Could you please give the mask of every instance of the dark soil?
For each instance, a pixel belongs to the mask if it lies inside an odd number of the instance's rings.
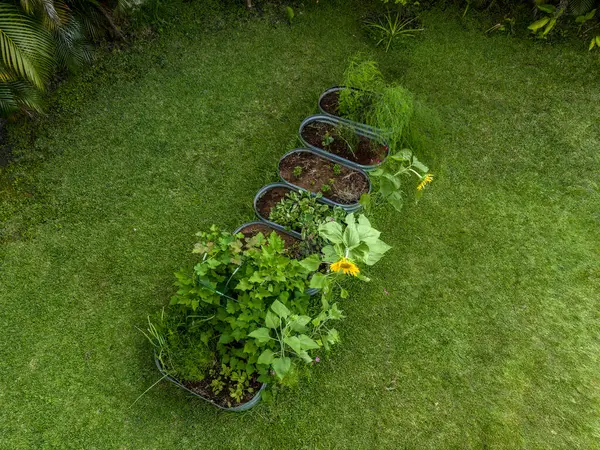
[[[280,164],[280,175],[287,181],[315,193],[320,192],[329,199],[345,205],[353,204],[358,202],[362,194],[368,193],[369,187],[368,179],[363,173],[328,160],[310,152],[298,152],[285,157]],[[301,167],[301,172],[297,177],[294,173],[295,167]],[[322,190],[323,185],[330,186],[329,190]],[[334,170],[336,166],[340,169],[337,175]]]
[[[298,239],[290,235],[279,230],[273,228],[266,224],[253,224],[245,227],[240,231],[246,239],[252,238],[259,233],[262,233],[267,239],[274,230],[282,239],[283,239],[286,249],[293,249],[299,243]]]
[[[214,394],[210,386],[212,380],[210,378],[200,381],[180,381],[185,387],[223,407],[229,408],[238,406],[251,400],[261,388],[262,384],[256,380],[255,376],[250,382],[250,386],[253,390],[253,392],[245,392],[241,403],[230,397],[229,392],[229,385],[225,381],[225,385],[219,394]]]
[[[379,164],[387,155],[387,147],[363,136],[359,136],[358,142],[353,152],[348,144],[340,135],[338,126],[318,121],[307,124],[302,130],[301,135],[307,142],[315,147],[320,148],[328,152],[339,156],[353,162],[366,166]],[[334,140],[328,145],[324,146],[323,142],[327,132]]]
[[[320,107],[326,112],[332,115],[339,116],[339,91],[335,91],[327,94],[321,99],[320,103]]]
[[[258,211],[263,218],[268,219],[272,208],[284,198],[286,194],[292,191],[290,188],[282,187],[275,187],[265,192],[260,198],[257,203],[257,207]]]

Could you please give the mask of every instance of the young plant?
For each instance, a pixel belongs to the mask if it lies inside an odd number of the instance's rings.
[[[528,26],[528,29],[537,37],[541,39],[547,39],[548,35],[556,25],[557,21],[564,12],[564,8],[557,9],[556,6],[548,4],[541,4],[536,7],[541,11],[547,14],[542,17]]]
[[[319,236],[318,229],[321,224],[330,221],[340,221],[345,217],[345,213],[342,208],[336,207],[332,208],[318,201],[322,194],[313,195],[305,191],[290,192],[278,203],[273,207],[269,216],[270,220],[301,234],[303,239],[300,245],[300,252],[304,255],[308,255],[319,251],[324,242]]]
[[[319,359],[313,357],[314,352],[322,348],[328,349],[332,345],[339,341],[339,333],[333,328],[329,328],[329,321],[339,320],[344,317],[336,304],[323,303],[320,313],[315,317],[295,314],[280,302],[275,301],[267,313],[265,318],[264,327],[255,330],[248,335],[254,338],[256,346],[261,350],[257,363],[272,370],[279,380],[283,380],[296,372],[296,366],[302,362],[310,365]]]
[[[395,16],[389,10],[384,16],[374,21],[366,21],[365,26],[373,38],[376,42],[375,46],[384,45],[386,53],[395,41],[401,41],[406,38],[415,36],[415,33],[423,31],[423,28],[410,28],[409,26],[417,21],[417,17],[409,18],[402,17],[399,11]]]
[[[417,198],[421,195],[423,188],[433,180],[433,175],[429,173],[429,168],[419,161],[409,149],[404,149],[389,156],[384,165],[370,172],[373,181],[376,188],[375,194],[364,194],[361,198],[361,203],[367,207],[371,204],[373,195],[381,197],[399,211],[403,208],[403,179],[406,178],[416,177],[418,181],[417,188]]]
[[[323,184],[321,187],[321,191],[324,193],[326,193],[330,191],[331,190],[331,186],[328,184]]]
[[[334,164],[333,169],[332,168],[334,176],[339,176],[341,173],[341,166],[338,164]]]
[[[295,166],[293,172],[293,176],[297,178],[302,174],[303,170],[304,169],[300,166]]]
[[[329,132],[330,131],[326,131],[321,142],[324,148],[326,148],[334,142],[334,139]]]
[[[313,275],[310,281],[310,287],[322,289],[324,300],[329,300],[333,295],[335,285],[340,288],[340,297],[345,299],[349,293],[336,282],[342,277],[349,275],[364,281],[370,280],[361,274],[360,265],[364,264],[370,266],[378,262],[381,258],[391,247],[379,238],[381,233],[373,227],[363,214],[359,215],[357,220],[353,213],[346,215],[345,225],[340,223],[332,222],[324,224],[318,229],[322,238],[329,242],[322,250],[322,262],[329,264],[330,272],[326,274],[318,272]],[[313,262],[307,258],[303,263],[307,264]]]

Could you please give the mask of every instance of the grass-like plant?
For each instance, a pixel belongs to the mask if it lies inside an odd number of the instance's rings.
[[[383,45],[387,53],[393,43],[409,37],[414,37],[419,32],[423,31],[423,28],[410,28],[416,23],[417,17],[407,18],[403,17],[398,11],[395,15],[389,10],[383,17],[372,21],[371,20],[365,21],[365,26],[371,35],[376,41],[376,46]]]

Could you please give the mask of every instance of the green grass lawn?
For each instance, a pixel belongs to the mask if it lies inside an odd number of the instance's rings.
[[[351,6],[316,5],[299,14],[293,28],[265,17],[234,24],[205,17],[194,3],[183,3],[175,28],[168,27],[160,37],[106,57],[100,65],[60,88],[66,95],[36,127],[37,138],[24,159],[3,173],[3,242],[0,270],[0,448],[537,448],[592,449],[600,446],[600,195],[599,190],[600,102],[598,57],[566,44],[552,46],[500,36],[485,37],[485,26],[460,21],[460,14],[431,12],[424,17],[426,32],[408,47],[387,53],[372,49]],[[146,316],[167,303],[172,291],[173,272],[191,262],[194,233],[214,223],[232,229],[252,217],[252,196],[264,183],[275,180],[278,157],[295,145],[298,123],[314,110],[321,90],[339,82],[348,57],[359,51],[372,52],[388,79],[403,84],[438,114],[444,129],[429,139],[435,180],[421,202],[399,213],[387,208],[375,210],[373,220],[393,249],[370,273],[372,283],[359,285],[343,306],[348,319],[339,328],[344,342],[313,371],[313,378],[244,414],[224,413],[163,381],[132,406],[135,399],[159,378],[148,343],[136,327],[144,328]]]

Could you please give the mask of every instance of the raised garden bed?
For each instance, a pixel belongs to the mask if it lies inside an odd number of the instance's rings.
[[[298,239],[301,239],[301,235],[295,231],[287,230],[281,225],[269,220],[269,216],[272,208],[284,198],[287,193],[298,190],[283,183],[272,183],[261,188],[256,195],[254,201],[254,209],[257,216],[260,220],[268,224],[275,229],[286,231]]]
[[[214,395],[210,387],[211,380],[207,379],[200,381],[186,382],[188,381],[180,381],[168,375],[161,363],[159,359],[155,357],[155,364],[162,375],[168,380],[179,387],[221,409],[228,411],[236,412],[248,410],[260,402],[261,398],[261,392],[267,385],[259,382],[255,380],[251,381],[250,386],[254,389],[254,393],[247,393],[242,403],[231,406],[228,405],[229,400],[228,395],[229,390],[225,389],[218,395]]]
[[[364,123],[354,121],[342,116],[339,110],[339,104],[340,92],[346,89],[350,89],[356,91],[361,91],[355,88],[346,88],[345,86],[334,86],[323,92],[319,98],[318,105],[320,113],[331,116],[341,121],[357,128],[361,128],[378,135],[385,136],[390,132]]]
[[[354,168],[308,149],[295,149],[284,155],[279,162],[279,173],[282,180],[294,187],[299,188],[315,193],[322,193],[323,201],[333,206],[339,206],[350,212],[355,211],[361,207],[359,201],[362,195],[370,192],[371,184],[368,176],[362,170]]]
[[[302,123],[299,130],[299,136],[303,143],[310,148],[335,160],[360,169],[371,170],[382,164],[388,155],[389,149],[383,139],[375,133],[366,129],[354,127],[337,118],[324,115],[317,115],[306,118]]]

